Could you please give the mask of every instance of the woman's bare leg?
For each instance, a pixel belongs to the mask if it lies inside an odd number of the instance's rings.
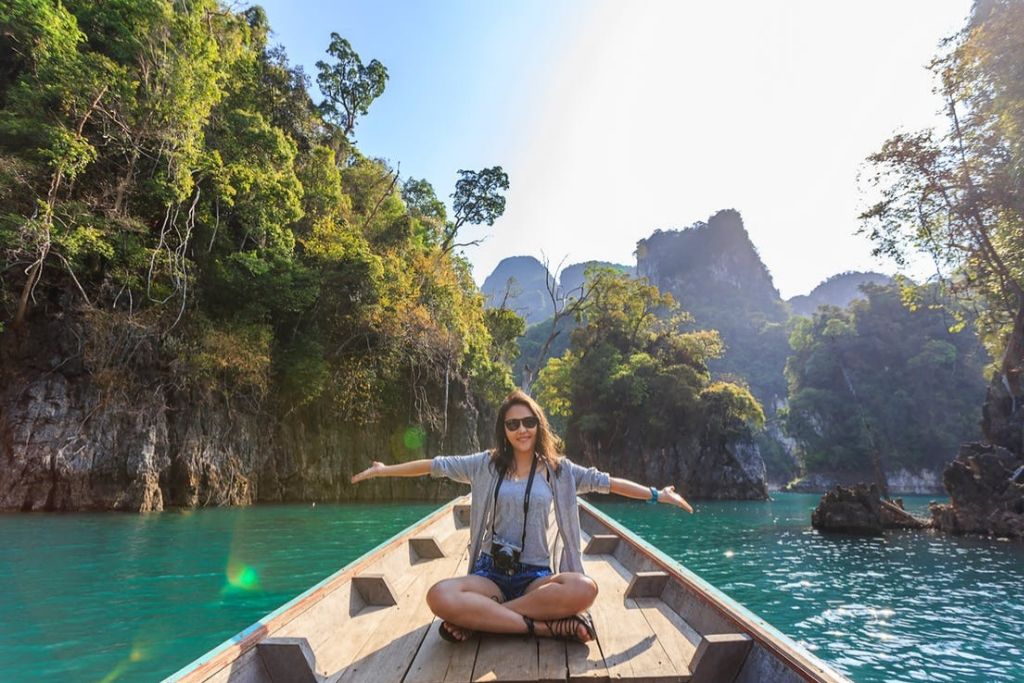
[[[459,626],[463,629],[449,629],[455,637],[461,640],[469,636],[465,630],[481,630],[494,633],[524,633],[528,630],[522,616],[541,622],[572,616],[588,608],[596,598],[597,586],[590,578],[578,573],[562,573],[535,580],[527,589],[525,595],[500,605],[501,592],[492,581],[476,575],[444,580],[432,586],[427,595],[427,602],[434,614],[450,624]],[[537,623],[537,635],[551,635],[550,629],[542,623]],[[577,629],[577,637],[584,641],[590,637],[581,624]]]
[[[505,603],[506,608],[537,621],[536,628],[537,634],[543,636],[553,635],[546,621],[552,621],[578,614],[588,609],[597,598],[598,590],[596,582],[583,574],[572,572],[564,572],[538,579],[529,585],[523,596]],[[589,635],[583,624],[577,624],[576,629],[576,638],[583,642],[589,640]]]
[[[427,602],[433,613],[451,626],[462,627],[448,629],[456,639],[464,640],[472,635],[471,631],[482,630],[494,633],[526,633],[527,627],[521,616],[501,605],[502,593],[495,583],[477,575],[441,580],[431,587],[426,596]]]

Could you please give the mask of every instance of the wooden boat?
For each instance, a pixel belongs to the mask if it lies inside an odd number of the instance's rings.
[[[466,574],[468,561],[469,509],[467,496],[445,506],[347,566],[165,680],[169,682],[210,683],[334,683],[363,682],[425,683],[487,681],[604,681],[770,683],[849,681],[844,677],[710,585],[582,500],[580,506],[586,571],[598,582],[600,593],[591,610],[598,634],[598,641],[582,644],[525,636],[479,635],[464,643],[447,643],[438,635],[437,622],[425,603],[426,590],[439,579]]]

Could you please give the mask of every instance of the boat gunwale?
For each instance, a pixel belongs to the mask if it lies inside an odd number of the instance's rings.
[[[467,495],[460,495],[376,546],[218,645],[164,679],[161,683],[177,683],[187,681],[194,683],[201,683],[254,648],[258,643],[286,626],[350,580],[359,569],[377,560],[379,556],[396,549],[404,543],[410,535],[437,522],[454,509],[457,504],[464,503]]]
[[[849,679],[763,619],[651,544],[644,540],[586,500],[579,498],[580,507],[598,522],[613,531],[629,544],[640,554],[653,562],[668,573],[672,579],[677,581],[719,612],[726,620],[731,622],[782,661],[805,680],[814,683],[851,683]]]
[[[600,524],[614,532],[640,554],[668,573],[672,579],[677,581],[775,656],[805,680],[814,683],[850,683],[848,679],[767,622],[597,508],[586,499],[577,498],[582,510]],[[252,650],[260,642],[285,627],[350,580],[357,571],[377,560],[382,555],[397,549],[416,531],[429,527],[453,511],[456,505],[467,503],[468,495],[460,495],[373,548],[164,679],[161,683],[201,683]]]

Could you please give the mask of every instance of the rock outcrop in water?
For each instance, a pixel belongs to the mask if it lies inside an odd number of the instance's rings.
[[[812,527],[824,531],[871,535],[881,534],[884,529],[898,528],[907,529],[921,529],[930,526],[927,520],[919,519],[904,510],[901,501],[891,502],[882,500],[876,485],[858,484],[850,487],[838,486],[827,492],[812,514]]]
[[[955,460],[948,465],[943,474],[943,481],[951,499],[951,504],[931,506],[935,528],[954,534],[977,534],[1024,539],[1024,396],[999,373],[995,373],[989,385],[983,410],[982,429],[987,443],[964,443]]]
[[[964,444],[956,459],[945,470],[943,480],[952,502],[944,505],[932,504],[931,511],[935,528],[955,534],[981,534],[1024,539],[1024,459],[1002,447],[983,444]]]

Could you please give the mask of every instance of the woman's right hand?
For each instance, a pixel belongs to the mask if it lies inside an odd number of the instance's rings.
[[[351,483],[355,484],[364,480],[382,475],[387,467],[382,462],[374,461],[369,468],[351,477]]]

